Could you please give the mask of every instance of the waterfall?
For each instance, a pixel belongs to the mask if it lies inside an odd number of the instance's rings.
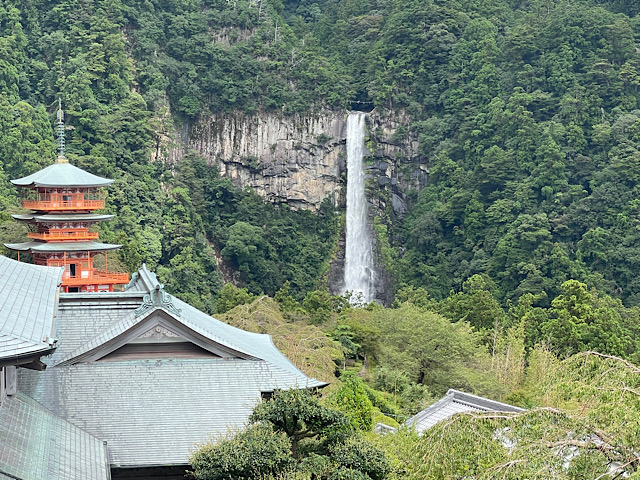
[[[355,299],[370,303],[375,293],[374,287],[373,244],[367,222],[367,203],[365,195],[365,184],[363,160],[364,152],[365,120],[365,114],[361,112],[353,112],[348,115],[346,140],[347,150],[347,198],[346,221],[346,238],[344,280],[344,292],[351,292]]]

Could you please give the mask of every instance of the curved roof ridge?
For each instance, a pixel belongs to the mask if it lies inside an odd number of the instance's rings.
[[[303,372],[290,361],[275,345],[271,335],[246,331],[228,324],[209,315],[175,297],[174,304],[182,309],[181,321],[186,322],[201,328],[218,339],[221,344],[266,361],[285,370],[306,376]],[[230,336],[234,341],[225,340]]]
[[[110,214],[75,214],[71,213],[67,214],[41,214],[31,213],[29,214],[13,214],[11,215],[14,219],[19,220],[49,222],[62,222],[71,220],[76,221],[100,221],[113,219],[114,215]]]
[[[167,310],[162,309],[188,328],[225,347],[251,357],[263,360],[297,376],[301,375],[310,381],[318,381],[308,377],[275,346],[271,335],[251,332],[235,327],[209,315],[175,296],[171,295],[173,306],[179,309],[181,313],[177,315]],[[155,273],[151,272],[144,263],[141,268],[132,277],[131,282],[127,285],[126,290],[151,292],[161,285]],[[145,317],[162,307],[157,306],[145,313]]]

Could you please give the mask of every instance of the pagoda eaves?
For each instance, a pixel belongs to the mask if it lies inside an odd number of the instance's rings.
[[[57,162],[35,173],[25,177],[10,181],[15,185],[21,187],[47,187],[51,188],[88,187],[103,187],[112,184],[113,180],[100,177],[85,171],[59,158]]]
[[[70,164],[64,155],[64,134],[63,115],[61,107],[58,112],[60,151],[57,161],[52,165],[25,177],[11,181],[15,185],[23,188],[22,205],[33,212],[28,214],[12,215],[16,219],[34,224],[37,230],[28,234],[31,241],[4,245],[11,250],[31,253],[35,264],[48,266],[63,267],[62,288],[65,292],[86,292],[113,291],[114,285],[128,283],[128,273],[109,272],[107,266],[107,252],[119,249],[121,245],[96,242],[99,233],[88,230],[90,226],[98,222],[111,219],[113,215],[96,214],[92,211],[104,208],[105,196],[103,188],[111,184],[113,180],[99,177]],[[98,255],[104,255],[104,264],[99,267],[93,263]]]

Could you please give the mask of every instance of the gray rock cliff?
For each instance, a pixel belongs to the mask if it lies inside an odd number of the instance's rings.
[[[250,187],[267,201],[289,204],[290,208],[317,211],[324,199],[329,199],[335,207],[345,208],[346,188],[346,120],[349,113],[326,110],[315,114],[289,116],[267,113],[251,116],[240,113],[212,115],[185,126],[170,143],[165,160],[178,163],[184,155],[192,152],[205,158],[210,165],[217,167],[221,175],[228,178],[239,187]],[[419,154],[418,141],[408,128],[410,118],[403,112],[373,112],[367,116],[366,158],[366,184],[371,226],[375,216],[381,217],[384,223],[406,214],[409,191],[417,191],[425,184],[428,174],[428,161]],[[327,283],[331,293],[340,294],[343,285],[344,251],[344,233],[343,231],[328,273]],[[376,263],[377,278],[376,298],[385,303],[391,302],[392,281],[385,273],[379,254]]]
[[[293,208],[316,210],[327,197],[337,206],[343,204],[345,163],[345,126],[347,113],[326,110],[315,114],[289,116],[267,113],[251,116],[240,113],[211,115],[185,127],[167,153],[169,161],[178,161],[188,152],[196,153],[218,168],[222,176],[229,178],[238,186],[251,188],[268,201],[288,204]],[[403,113],[381,115],[375,111],[368,116],[369,137],[367,143],[370,155],[367,160],[371,188],[387,191],[379,204],[378,198],[369,198],[373,205],[384,209],[389,201],[395,214],[402,216],[406,208],[406,194],[411,188],[419,189],[426,179],[428,168],[419,155],[417,141],[408,131],[409,118]]]

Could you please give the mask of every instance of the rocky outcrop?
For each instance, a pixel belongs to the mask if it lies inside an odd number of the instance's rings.
[[[267,113],[251,116],[239,113],[212,115],[184,127],[176,145],[168,151],[170,160],[177,161],[188,152],[195,152],[217,167],[222,175],[230,179],[238,186],[249,187],[269,201],[288,204],[293,208],[316,210],[327,197],[336,206],[343,204],[345,161],[345,128],[347,112],[325,111],[314,114],[289,116]],[[389,201],[395,214],[402,215],[406,208],[406,193],[413,188],[419,188],[424,183],[428,170],[419,155],[417,141],[408,131],[409,118],[402,112],[381,114],[375,111],[368,115],[369,136],[367,142],[370,155],[367,159],[371,192],[370,199],[376,207],[386,209]],[[380,196],[373,193],[377,188],[387,193]]]
[[[324,111],[306,116],[283,116],[268,112],[253,116],[239,113],[212,115],[184,127],[173,147],[168,150],[168,161],[178,162],[185,155],[192,152],[202,156],[224,176],[240,187],[250,187],[268,201],[288,204],[291,208],[317,210],[327,198],[337,207],[346,207],[346,126],[347,112]],[[420,157],[417,138],[409,130],[410,118],[403,112],[379,112],[375,110],[367,115],[366,159],[367,198],[371,206],[369,213],[372,226],[374,216],[380,216],[385,221],[393,221],[393,217],[401,217],[406,213],[408,192],[420,189],[426,181],[428,173],[427,159]],[[327,275],[328,287],[332,293],[339,294],[343,291],[344,250],[344,231]],[[386,276],[379,255],[377,255],[375,298],[384,303],[391,302],[391,279]]]

